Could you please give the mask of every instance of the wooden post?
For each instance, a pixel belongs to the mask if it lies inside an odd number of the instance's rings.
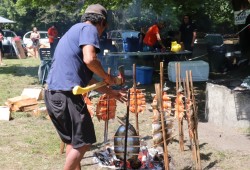
[[[179,103],[177,106],[177,115],[178,113],[177,117],[178,121],[179,137],[179,142],[181,152],[182,151],[184,151],[184,140],[183,125],[183,121],[182,117],[180,120],[179,116],[180,112],[179,114]],[[181,82],[180,63],[178,63],[180,62],[176,63],[176,69],[175,67],[176,71],[176,95],[178,99],[178,95],[179,96],[181,92],[180,93],[181,88],[180,90],[181,86]]]
[[[196,150],[196,168],[197,170],[201,170],[202,169],[201,165],[200,154],[199,144],[198,135],[198,118],[197,113],[198,115],[197,111],[198,111],[196,104],[194,93],[192,77],[192,72],[190,69],[189,73],[190,81],[191,93],[193,105],[194,115],[194,139]]]
[[[107,116],[107,120],[105,120],[104,136],[104,143],[107,143],[108,139],[108,130],[109,116],[109,109],[110,111],[109,107],[110,103],[109,102],[109,98],[108,94],[106,99],[107,103],[107,106],[106,104],[107,110],[106,112]],[[111,73],[111,69],[109,66],[108,71],[109,76]]]
[[[135,106],[135,113],[136,119],[135,117],[136,125],[136,130],[138,137],[139,135],[139,128],[138,115],[138,111],[137,98],[137,94],[136,89],[137,89],[136,85],[137,87],[136,82],[136,64],[133,64],[133,86],[134,92]]]
[[[64,153],[65,143],[62,141],[61,140],[60,147],[60,154],[63,154]]]
[[[169,168],[168,151],[167,140],[165,128],[165,115],[163,109],[163,102],[162,97],[163,93],[163,89],[164,75],[163,62],[160,62],[160,87],[158,91],[158,100],[157,104],[159,101],[160,106],[161,122],[162,134],[163,138],[164,154],[164,164],[165,170],[168,170]],[[155,87],[157,90],[157,83]],[[157,92],[156,93],[157,95]]]
[[[190,86],[190,80],[189,76],[190,76],[188,71],[186,71],[186,79],[187,93],[186,114],[187,116],[188,128],[190,140],[190,143],[192,151],[192,157],[195,163],[196,166],[197,155],[196,152],[196,148],[194,138],[194,127],[192,126],[193,124],[193,120],[194,122],[193,117],[193,104],[190,97],[190,89],[189,84]]]
[[[155,84],[155,88],[157,99],[157,105],[159,106],[158,108],[160,109],[161,119],[162,131],[164,150],[164,160],[165,170],[169,170],[169,163],[168,156],[167,141],[165,131],[165,127],[164,114],[163,110],[162,97],[162,89],[160,88],[160,84]]]
[[[127,142],[128,134],[129,120],[129,114],[130,100],[130,90],[128,90],[128,96],[127,109],[126,118],[125,133],[125,137],[124,146],[125,144],[124,149],[124,161],[123,159],[124,163],[124,167],[122,167],[126,170],[127,168],[127,157],[126,159],[127,151]]]

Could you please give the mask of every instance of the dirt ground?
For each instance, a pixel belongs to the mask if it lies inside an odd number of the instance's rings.
[[[237,169],[242,170],[250,170],[250,129],[236,129],[234,128],[217,126],[205,120],[205,94],[206,82],[194,82],[197,104],[198,102],[198,117],[199,121],[198,126],[198,134],[201,163],[202,169],[207,170],[207,169],[216,170],[233,170]],[[182,153],[179,148],[178,133],[177,121],[175,119],[173,130],[173,138],[172,142],[168,144],[168,152],[171,157],[170,165],[170,169],[183,170],[195,169],[195,166],[192,160],[192,153],[190,145],[186,121],[184,121],[184,150]],[[151,93],[155,93],[153,85],[148,85],[140,86],[137,88],[145,89],[147,105],[147,108],[144,113],[139,115],[139,130],[140,136],[147,144],[148,149],[152,147],[151,124],[150,117],[153,115],[149,108],[152,101]],[[249,66],[243,65],[244,66],[235,68],[226,73],[218,73],[210,74],[209,78],[210,80],[223,79],[242,79],[247,76],[250,72]],[[107,169],[109,168],[104,168],[93,161],[93,153],[101,151],[103,148],[103,143],[99,142],[92,148],[91,152],[87,153],[82,161],[82,165],[83,169]],[[108,136],[110,144],[113,145],[113,137],[120,124],[115,120],[109,122],[109,132]],[[118,103],[116,115],[121,116],[126,113],[126,108],[124,104]],[[175,83],[173,83],[166,81],[166,85],[171,89],[167,92],[170,94],[174,94]],[[135,116],[130,113],[130,122],[135,128]],[[159,77],[156,75],[153,80],[155,82],[159,81]],[[98,121],[94,122],[98,124]]]

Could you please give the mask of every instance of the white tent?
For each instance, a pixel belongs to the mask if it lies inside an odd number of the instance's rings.
[[[0,23],[15,23],[15,21],[10,20],[0,16]]]

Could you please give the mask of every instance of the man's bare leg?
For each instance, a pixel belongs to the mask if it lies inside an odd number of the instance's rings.
[[[71,144],[67,144],[66,149],[66,161],[64,166],[64,170],[81,170],[81,167],[80,162],[84,155],[86,151],[88,151],[90,147],[90,145],[86,145],[82,147],[75,149],[73,148]]]

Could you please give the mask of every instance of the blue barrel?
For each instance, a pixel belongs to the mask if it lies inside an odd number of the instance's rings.
[[[152,82],[153,69],[152,67],[142,66],[137,66],[136,69],[136,80],[137,84],[139,82],[141,84],[151,84]]]
[[[130,37],[126,38],[123,42],[123,48],[125,52],[135,52],[139,51],[139,38],[135,37]]]

